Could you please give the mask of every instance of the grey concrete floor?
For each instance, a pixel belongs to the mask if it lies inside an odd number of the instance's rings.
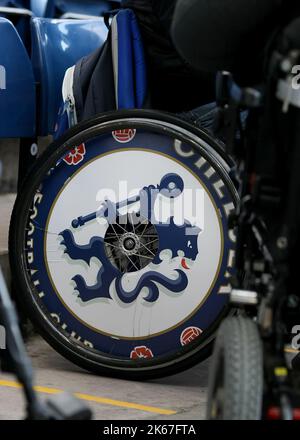
[[[31,357],[35,371],[35,382],[37,386],[47,388],[83,394],[92,399],[100,402],[87,402],[91,409],[96,420],[178,420],[197,420],[205,418],[205,412],[207,389],[207,380],[209,365],[209,360],[183,373],[170,377],[143,383],[108,378],[96,376],[80,369],[59,355],[38,336],[34,336],[27,344],[27,350]],[[0,374],[0,420],[15,420],[24,417],[24,403],[21,390],[14,387],[15,378],[8,374]],[[128,408],[128,404],[133,404],[154,407],[154,413],[144,409]],[[175,413],[171,415],[164,415],[159,413],[160,410],[169,410]],[[42,399],[47,398],[46,392],[38,392]],[[111,399],[111,402],[103,402],[102,398]]]

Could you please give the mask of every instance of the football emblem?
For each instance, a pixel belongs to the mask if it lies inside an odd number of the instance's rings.
[[[113,285],[120,301],[125,304],[130,304],[138,299],[139,295],[147,288],[148,293],[143,295],[145,301],[151,303],[158,301],[160,294],[159,286],[164,287],[175,295],[183,294],[188,285],[188,277],[186,273],[189,269],[189,264],[196,260],[199,252],[197,243],[201,229],[194,227],[187,221],[182,225],[176,225],[173,216],[169,218],[167,223],[157,222],[155,226],[150,223],[151,212],[135,226],[128,221],[124,222],[124,217],[118,216],[108,228],[104,237],[98,236],[93,236],[83,245],[76,242],[74,230],[83,227],[92,220],[101,216],[101,212],[96,212],[76,218],[72,221],[71,228],[63,230],[60,234],[61,238],[61,244],[64,248],[64,253],[69,261],[84,261],[88,266],[93,258],[97,258],[101,263],[97,276],[97,283],[91,287],[79,273],[72,278],[81,301],[86,302],[101,298],[112,299],[111,290]],[[183,180],[177,174],[167,174],[162,179],[157,188],[170,198],[176,194],[178,198],[184,188]],[[177,258],[180,251],[185,258],[179,258],[178,265],[169,277],[160,272],[163,263],[159,255],[168,249],[172,259]],[[135,287],[131,290],[124,289],[124,279],[128,278],[127,272],[137,274],[138,280]],[[106,215],[109,208],[113,206],[113,211],[117,212],[124,202],[119,202],[114,205],[108,200],[103,207],[102,215]],[[140,201],[146,191],[150,192],[156,186],[152,185],[141,189],[138,197]],[[190,228],[194,230],[194,235],[190,236],[185,232]],[[141,273],[145,266],[151,267],[147,272]],[[171,185],[172,189],[170,193],[165,190]],[[159,193],[152,197],[157,197]]]
[[[86,150],[85,145],[84,143],[80,145],[71,150],[67,156],[65,156],[64,160],[67,164],[73,166],[71,165],[76,166],[83,161],[86,154]]]
[[[196,327],[188,327],[182,332],[180,340],[181,341],[181,345],[184,346],[190,343],[199,337],[200,337],[203,332],[200,328]]]
[[[140,359],[146,359],[153,358],[154,356],[151,350],[145,346],[138,346],[140,347],[135,347],[134,350],[131,351],[130,358],[133,359],[137,360]]]
[[[112,134],[114,138],[117,142],[123,143],[127,143],[131,141],[135,137],[136,133],[136,130],[134,129],[123,129],[121,130],[117,130],[112,132]]]

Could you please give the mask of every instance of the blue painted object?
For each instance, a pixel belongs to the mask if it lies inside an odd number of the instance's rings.
[[[1,42],[5,42],[5,44],[0,44],[0,137],[13,137],[17,138],[22,137],[32,137],[35,133],[35,88],[34,79],[31,62],[21,39],[11,22],[4,18],[0,18],[0,28]]]
[[[63,13],[71,12],[81,14],[95,15],[97,16],[101,15],[105,12],[115,8],[119,2],[110,0],[55,0],[54,2],[57,9]]]
[[[13,23],[17,30],[26,48],[29,49],[30,45],[30,22],[32,14],[30,10],[30,0],[0,0],[0,11],[0,16],[9,20]],[[1,11],[1,10],[4,7],[8,9],[5,11]]]
[[[91,20],[55,20],[39,18],[32,19],[32,61],[36,80],[40,85],[40,99],[38,105],[39,110],[38,115],[38,135],[44,135],[53,134],[55,127],[58,112],[62,98],[61,87],[66,69],[72,66],[81,58],[92,52],[101,46],[107,38],[107,29],[102,18]]]
[[[58,17],[66,13],[72,13],[90,15],[101,16],[105,12],[113,9],[119,6],[122,0],[31,0],[31,9],[35,16],[39,17],[43,17],[52,18]]]
[[[0,0],[0,6],[9,7],[24,8],[29,9],[30,7],[30,0]],[[37,2],[40,0],[36,0]]]
[[[33,13],[36,17],[45,17],[46,15],[47,5],[48,7],[49,0],[30,0],[30,8]]]

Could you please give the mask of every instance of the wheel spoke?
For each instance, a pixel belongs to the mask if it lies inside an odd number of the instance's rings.
[[[107,243],[108,246],[111,247],[115,248],[116,249],[120,250],[120,247],[112,244],[111,243]]]
[[[133,220],[133,214],[131,213],[132,214],[128,214],[130,215],[131,223],[134,235],[136,233],[135,230],[135,228]]]
[[[145,255],[134,253],[136,254],[132,254],[141,258],[150,259],[148,260],[153,260],[153,258],[151,257],[149,257]]]
[[[149,225],[148,220],[145,219],[143,222],[139,223],[139,225],[135,228],[136,232],[141,226],[145,224],[148,225],[148,223]]]
[[[120,243],[120,238],[115,229],[112,223],[111,226],[114,232],[116,237],[117,237],[117,238]]]
[[[157,238],[155,239],[148,242],[147,241],[147,245],[149,245],[158,241],[160,239]]]
[[[106,248],[107,256],[114,266],[123,272],[132,272],[140,270],[148,265],[154,258],[157,252],[159,239],[156,233],[156,228],[146,219],[141,219],[140,223],[134,225],[134,213],[128,213],[127,217],[119,217],[115,223],[110,223],[104,238]],[[124,219],[124,225],[119,223]],[[127,223],[125,223],[126,218],[127,218]]]
[[[140,243],[142,247],[144,247],[148,252],[154,256],[156,255],[148,248],[146,247],[148,246],[143,245],[145,244]]]
[[[121,231],[123,231],[121,235],[124,235],[122,234],[129,232],[122,226],[120,225],[122,224],[116,223],[116,227],[117,226],[123,230]]]
[[[136,269],[137,271],[140,270],[134,263],[130,257],[128,257],[130,256],[125,254],[126,257]]]

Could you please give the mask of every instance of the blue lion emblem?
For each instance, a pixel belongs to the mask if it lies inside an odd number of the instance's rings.
[[[147,302],[154,303],[159,297],[159,285],[174,293],[182,293],[188,285],[188,278],[185,271],[189,269],[186,260],[194,261],[198,254],[198,237],[201,230],[193,226],[187,221],[182,225],[176,225],[172,216],[167,223],[159,223],[154,226],[157,237],[151,240],[158,242],[154,253],[152,249],[149,259],[152,265],[150,270],[142,274],[135,288],[130,291],[123,289],[122,281],[125,273],[108,258],[105,237],[93,236],[87,245],[77,245],[72,231],[68,229],[61,232],[62,239],[61,244],[65,246],[64,252],[73,260],[80,260],[89,265],[93,257],[97,258],[101,264],[97,277],[97,283],[93,286],[88,286],[81,275],[75,275],[72,279],[75,283],[75,290],[79,292],[79,297],[84,303],[95,299],[104,298],[111,299],[110,292],[110,286],[114,282],[117,295],[123,303],[129,304],[135,301],[141,293],[142,289],[147,288],[147,293],[143,299]],[[171,258],[176,258],[180,250],[183,254],[180,267],[174,270],[175,279],[169,278],[155,269],[156,265],[158,270],[162,262],[160,255],[163,250],[168,250],[172,253]],[[141,242],[136,243],[136,252],[133,248],[135,244],[132,238],[133,234],[129,234],[128,249],[132,249],[128,254],[128,260],[132,262],[133,257],[137,260],[148,258],[143,252],[147,246]],[[165,190],[165,182],[175,181],[179,192],[174,193],[174,184],[169,196],[174,198],[182,192],[183,186],[177,175],[166,175],[162,181]],[[81,217],[71,222],[74,229],[95,218],[98,214],[94,213],[85,217]],[[111,225],[113,232],[118,224],[117,222]],[[187,235],[187,228],[191,228],[192,233]],[[117,247],[111,243],[107,246]],[[120,246],[124,247],[124,240]],[[123,248],[126,255],[127,248]],[[146,187],[141,191],[147,191]]]

